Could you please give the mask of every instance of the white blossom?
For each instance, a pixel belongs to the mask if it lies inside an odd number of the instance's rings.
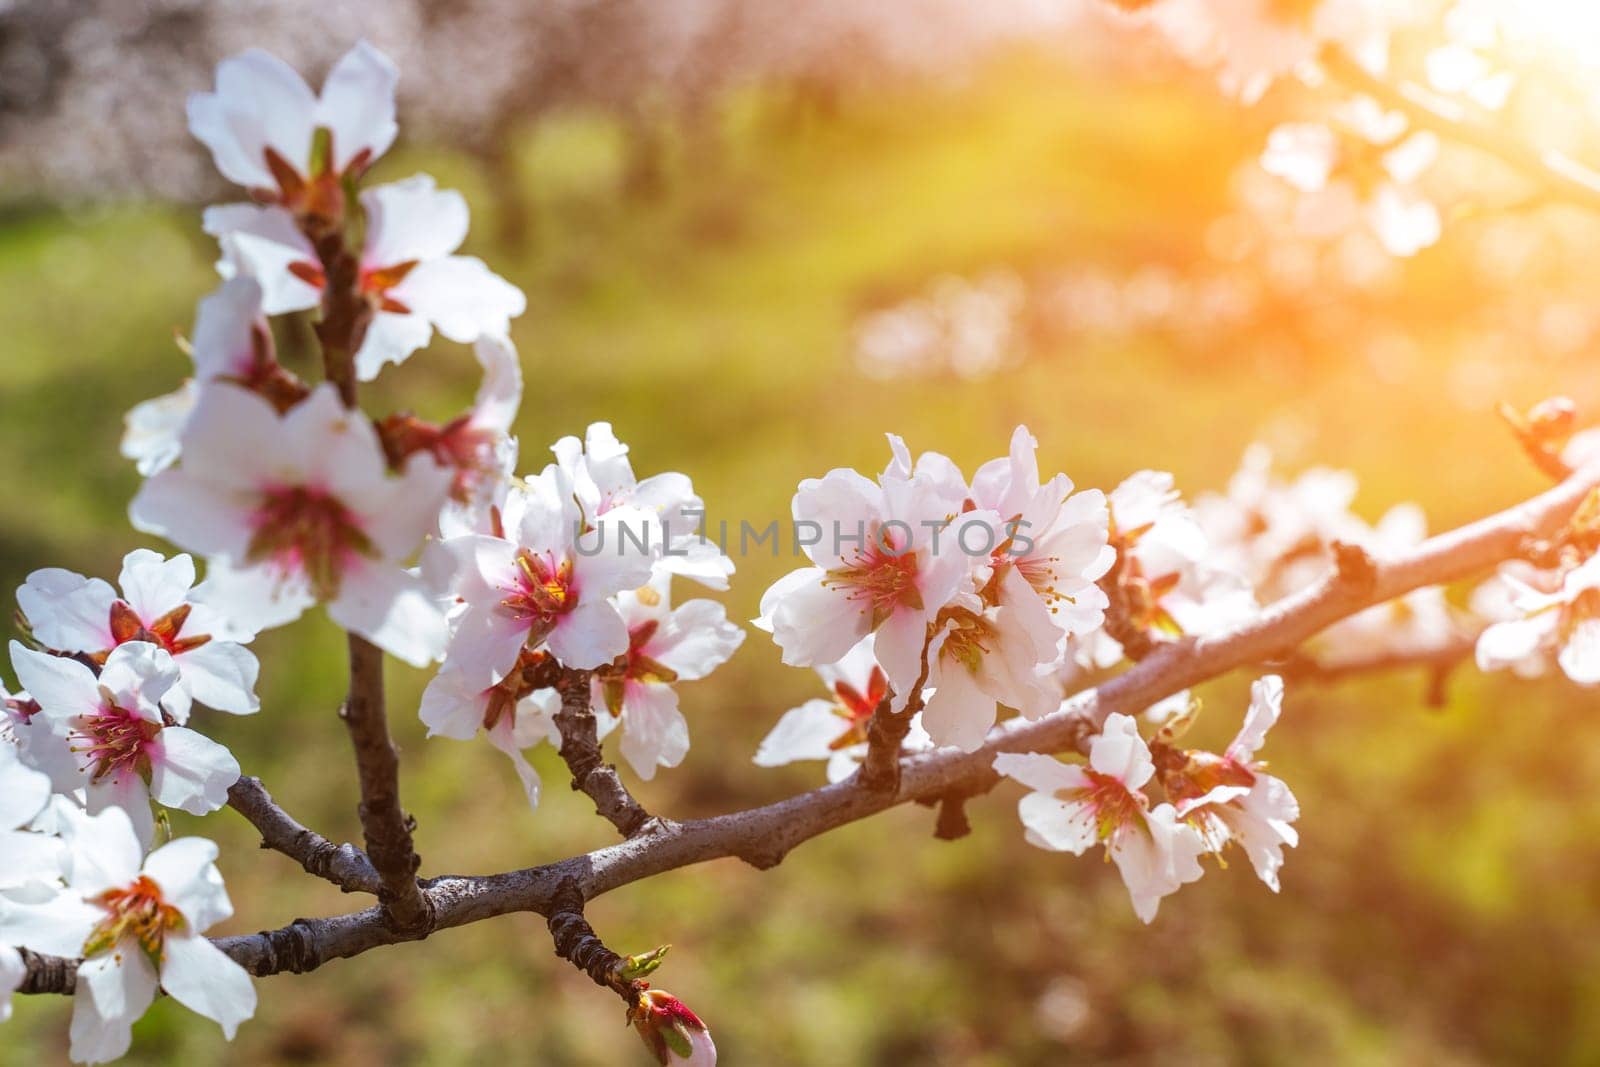
[[[240,1023],[255,1014],[256,998],[248,973],[203,936],[204,931],[232,915],[232,907],[214,863],[218,848],[201,838],[178,838],[146,856],[126,811],[114,806],[97,815],[82,814],[68,820],[63,835],[71,853],[65,886],[44,901],[0,901],[0,942],[68,958],[79,958],[71,1028],[71,1059],[81,1063],[102,1063],[122,1057],[130,1048],[132,1024],[147,1011],[159,988],[188,1008],[219,1023],[230,1041]]]
[[[419,578],[402,567],[434,527],[451,485],[452,473],[427,456],[410,456],[397,477],[391,475],[375,430],[360,412],[345,409],[332,385],[324,384],[282,416],[263,398],[228,384],[208,386],[184,433],[184,460],[144,483],[129,512],[135,526],[211,558],[204,601],[245,628],[262,629],[292,621],[314,602],[324,602],[334,621],[413,665],[426,665],[442,653],[445,623]]]
[[[53,783],[59,793],[83,787],[91,814],[112,807],[124,807],[145,842],[153,838],[154,826],[149,800],[200,816],[226,805],[228,791],[240,776],[239,765],[227,749],[188,727],[165,724],[160,701],[180,679],[172,655],[157,645],[133,640],[111,650],[98,676],[81,662],[30,650],[13,641],[10,649],[13,668],[41,709],[39,713],[54,735],[65,739],[74,758],[76,775]]]

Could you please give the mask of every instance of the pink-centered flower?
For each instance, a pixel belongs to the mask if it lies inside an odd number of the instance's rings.
[[[17,593],[18,606],[27,618],[36,641],[53,651],[86,655],[100,663],[117,646],[136,640],[156,644],[172,655],[181,677],[162,699],[162,707],[180,723],[188,719],[192,700],[221,711],[245,715],[260,710],[254,689],[260,665],[242,643],[255,635],[232,625],[195,595],[195,567],[186,553],[166,559],[151,550],[139,549],[126,555],[119,581],[121,593],[104,581],[53,568],[33,572]]]
[[[159,989],[186,1007],[219,1023],[231,1041],[239,1024],[254,1015],[257,1000],[248,973],[203,936],[205,930],[232,916],[232,906],[215,865],[217,845],[200,838],[179,838],[146,855],[127,812],[114,806],[97,815],[73,813],[66,818],[62,834],[70,853],[66,883],[46,900],[0,901],[0,942],[71,959],[80,957],[70,1033],[70,1057],[78,1063],[102,1063],[122,1057],[131,1045],[131,1025],[147,1011]]]
[[[357,178],[391,147],[397,132],[394,95],[399,73],[391,60],[363,40],[341,58],[331,70],[318,97],[297,72],[280,59],[260,49],[251,49],[222,61],[217,67],[215,91],[191,95],[188,102],[189,130],[209,149],[222,176],[248,189],[260,199],[298,210],[317,207],[316,198],[346,177]]]
[[[1036,453],[1037,442],[1023,425],[1013,433],[1009,455],[981,466],[972,481],[972,499],[978,508],[994,512],[1002,518],[1009,538],[993,551],[992,600],[1000,607],[1017,612],[1047,661],[1062,639],[1085,635],[1101,625],[1108,599],[1095,582],[1112,567],[1117,554],[1108,542],[1109,514],[1104,494],[1097,490],[1073,493],[1073,482],[1062,473],[1041,485]]]
[[[612,599],[628,630],[628,649],[610,664],[600,667],[592,677],[593,707],[603,735],[620,724],[622,754],[641,779],[652,780],[658,767],[678,766],[689,749],[688,723],[678,707],[676,683],[702,679],[727,660],[744,640],[744,630],[727,619],[724,606],[708,599],[693,599],[674,608],[670,598],[671,574],[659,573],[639,589],[621,592]]]
[[[153,839],[154,825],[149,800],[198,815],[217,810],[227,802],[227,790],[239,779],[239,765],[226,748],[186,727],[166,724],[160,701],[180,678],[171,654],[153,643],[131,642],[113,648],[98,676],[81,662],[30,650],[13,641],[10,649],[13,668],[41,709],[39,713],[55,735],[66,740],[76,773],[54,785],[59,793],[84,788],[91,813],[118,806],[127,810],[144,841]]]
[[[494,533],[464,535],[443,540],[431,548],[424,567],[452,604],[453,629],[444,667],[462,674],[462,685],[486,688],[499,682],[513,669],[525,649],[546,648],[564,666],[589,670],[610,662],[628,649],[628,628],[609,597],[644,584],[650,576],[652,556],[647,541],[654,529],[653,517],[633,507],[617,507],[595,521],[583,516],[561,471],[553,465],[508,494]]]
[[[980,546],[975,557],[962,545],[961,527],[986,525],[991,532],[997,524],[993,515],[960,514],[968,487],[947,460],[925,455],[913,469],[899,439],[891,438],[897,455],[877,482],[849,469],[835,469],[820,479],[803,480],[792,504],[796,535],[814,566],[797,569],[773,584],[763,596],[758,626],[772,633],[787,665],[814,666],[837,662],[865,635],[876,634],[874,650],[900,701],[907,700],[918,676],[930,625],[959,592],[972,586],[975,561],[987,565],[989,548]]]
[[[1266,676],[1253,682],[1250,705],[1240,731],[1221,756],[1206,752],[1163,749],[1158,758],[1163,782],[1181,820],[1196,829],[1210,852],[1221,853],[1229,841],[1237,841],[1246,853],[1260,880],[1275,892],[1279,892],[1279,872],[1283,864],[1283,849],[1298,844],[1298,833],[1291,824],[1299,818],[1299,805],[1290,788],[1281,780],[1265,773],[1265,764],[1255,757],[1281,713],[1284,685],[1278,676]]]
[[[145,482],[129,511],[135,526],[211,558],[204,601],[241,626],[258,630],[292,621],[313,603],[324,602],[333,621],[416,666],[434,661],[444,649],[444,620],[420,579],[403,568],[436,523],[450,488],[452,473],[424,454],[408,458],[398,476],[391,475],[374,428],[359,412],[345,409],[332,385],[324,384],[283,416],[261,397],[230,385],[208,386],[184,433],[183,462]]]
[[[1154,919],[1161,899],[1203,875],[1197,858],[1205,849],[1198,832],[1179,820],[1173,805],[1165,803],[1152,808],[1142,788],[1155,773],[1151,754],[1132,717],[1118,713],[1108,716],[1101,733],[1091,740],[1088,765],[1066,764],[1047,754],[1002,753],[994,760],[994,770],[1034,790],[1019,801],[1019,814],[1030,844],[1052,851],[1064,851],[1079,855],[1097,843],[1102,844],[1119,869],[1137,914],[1146,924]]]
[[[469,344],[484,336],[507,336],[511,319],[526,310],[523,292],[490,271],[481,259],[454,254],[468,235],[468,207],[459,192],[437,189],[431,176],[420,175],[363,191],[360,199],[367,221],[359,265],[359,287],[375,311],[354,359],[358,378],[371,381],[388,364],[399,364],[428,343],[434,330],[453,341]],[[319,306],[326,281],[315,250],[288,210],[248,203],[209,207],[204,216],[204,229],[221,240],[223,255],[217,266],[224,277],[251,276],[262,285],[264,310],[273,315]]]

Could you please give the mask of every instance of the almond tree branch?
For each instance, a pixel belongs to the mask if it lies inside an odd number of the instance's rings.
[[[1267,607],[1256,619],[1226,632],[1168,643],[1122,674],[1067,701],[1060,711],[1036,721],[1013,719],[997,727],[975,753],[945,748],[901,759],[899,788],[892,793],[871,789],[855,777],[762,807],[681,823],[663,823],[657,831],[552,864],[486,876],[447,876],[423,882],[422,894],[435,913],[437,928],[455,927],[518,911],[552,915],[573,886],[585,900],[668,871],[718,858],[737,857],[761,869],[778,864],[795,845],[899,804],[957,794],[978,795],[996,783],[992,760],[1000,752],[1056,752],[1082,748],[1111,712],[1137,713],[1165,696],[1234,670],[1283,657],[1329,624],[1423,586],[1447,583],[1477,574],[1519,554],[1526,540],[1556,534],[1600,481],[1600,465],[1578,470],[1558,486],[1508,510],[1432,538],[1406,553],[1378,561],[1350,546],[1336,546],[1336,566],[1319,584]],[[427,935],[387,924],[382,906],[328,918],[298,920],[279,930],[216,940],[219,946],[254,975],[308,971],[328,961]],[[49,957],[29,956],[27,992],[70,992],[71,967]]]
[[[863,788],[892,795],[898,790],[900,777],[900,759],[902,743],[909,732],[911,719],[921,710],[924,690],[930,673],[929,659],[932,641],[937,634],[939,622],[929,625],[921,653],[919,675],[911,688],[912,694],[898,714],[893,711],[892,704],[895,695],[891,688],[879,702],[867,724],[867,752],[855,777]]]
[[[351,683],[348,698],[340,710],[355,752],[361,797],[359,811],[367,852],[380,881],[378,895],[386,923],[397,932],[425,936],[433,922],[433,905],[415,880],[420,861],[415,851],[412,835],[414,822],[401,808],[398,784],[398,754],[389,733],[386,721],[382,651],[353,633],[349,637]]]
[[[1558,151],[1541,149],[1508,134],[1477,118],[1462,105],[1408,82],[1393,84],[1369,71],[1338,47],[1326,48],[1319,60],[1330,75],[1350,88],[1369,95],[1387,107],[1403,112],[1418,126],[1496,158],[1556,198],[1591,209],[1600,210],[1600,173]]]
[[[346,892],[379,893],[380,879],[365,853],[351,844],[336,844],[300,824],[276,803],[257,777],[244,776],[229,791],[229,805],[245,817],[262,835],[262,847],[275,850],[297,861],[307,872],[331,882]]]
[[[381,650],[353,632],[348,637],[351,688],[339,714],[348,729],[356,759],[360,790],[359,812],[367,854],[378,875],[380,907],[385,924],[397,934],[424,937],[433,925],[433,905],[415,881],[419,862],[412,836],[414,822],[401,809],[398,782],[398,756],[387,725]],[[315,249],[323,274],[321,313],[315,329],[323,352],[326,378],[335,384],[346,407],[355,408],[359,394],[355,358],[375,311],[371,302],[361,291],[359,261],[346,235],[352,221],[345,212],[354,205],[340,192],[318,207],[329,210],[303,213],[296,220]]]
[[[613,765],[604,762],[598,737],[597,723],[591,705],[591,671],[563,669],[557,677],[555,686],[561,698],[561,706],[554,719],[561,736],[560,755],[572,774],[572,789],[586,793],[594,802],[597,813],[611,822],[624,837],[631,838],[659,823],[631,795]]]

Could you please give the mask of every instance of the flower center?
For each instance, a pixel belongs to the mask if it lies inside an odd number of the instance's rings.
[[[373,556],[376,551],[354,516],[334,497],[321,490],[300,486],[265,491],[254,517],[255,532],[246,551],[251,562],[269,562],[285,574],[305,574],[317,599],[330,600],[337,595],[343,570],[359,556]]]
[[[361,291],[374,302],[379,310],[401,314],[410,314],[408,306],[388,295],[388,290],[397,285],[419,264],[416,259],[377,268],[362,268],[359,283]]]
[[[969,610],[957,608],[948,610],[944,616],[949,622],[949,629],[940,653],[940,657],[951,659],[973,674],[977,672],[984,656],[994,649],[998,637],[992,625],[983,617]]]
[[[501,601],[501,606],[511,617],[530,626],[529,645],[536,644],[546,636],[559,618],[578,607],[579,594],[574,582],[574,564],[569,557],[556,562],[549,553],[535,553],[525,548],[519,550],[516,559],[517,572],[514,586]]]
[[[1095,821],[1097,834],[1100,840],[1107,840],[1120,828],[1131,825],[1143,826],[1143,807],[1139,800],[1120,780],[1085,767],[1084,772],[1090,782],[1089,786],[1078,793],[1088,807]]]
[[[110,612],[110,630],[116,645],[137,641],[156,644],[175,656],[202,646],[211,640],[210,635],[195,635],[179,637],[192,610],[192,605],[185,603],[146,625],[129,604],[119,599],[113,603]],[[95,657],[103,664],[110,650]]]
[[[516,710],[521,701],[538,689],[549,685],[552,679],[547,676],[549,657],[544,652],[536,652],[525,648],[520,654],[517,664],[502,680],[486,692],[487,701],[482,725],[485,730],[493,730],[502,719],[508,719],[514,728],[516,720]]]
[[[864,693],[843,681],[835,682],[834,689],[836,699],[833,712],[849,723],[847,729],[828,744],[830,751],[836,751],[867,741],[867,724],[879,704],[888,693],[888,685],[886,676],[880,667],[874,666]]]
[[[108,777],[119,778],[125,773],[134,773],[147,778],[150,770],[147,748],[162,729],[162,724],[145,719],[116,705],[107,692],[101,691],[105,702],[101,711],[78,719],[74,731],[73,750],[83,758],[92,781],[99,781]]]
[[[917,582],[918,572],[917,555],[905,546],[899,546],[879,527],[874,527],[865,547],[858,550],[847,565],[828,570],[822,584],[844,588],[848,598],[861,604],[863,612],[870,614],[872,628],[876,628],[900,607],[921,609],[923,605]]]
[[[133,937],[154,963],[159,963],[166,932],[183,924],[182,914],[175,907],[165,902],[160,888],[149,876],[139,875],[128,887],[109,890],[91,899],[91,903],[103,908],[108,914],[93,929],[85,943],[83,953],[87,957],[112,949],[128,937]]]

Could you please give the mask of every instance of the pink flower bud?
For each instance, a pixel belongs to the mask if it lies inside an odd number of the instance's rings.
[[[668,1067],[715,1067],[717,1059],[716,1049],[708,1029],[695,1013],[670,993],[659,990],[642,990],[629,1013],[629,1019],[659,1063]]]

